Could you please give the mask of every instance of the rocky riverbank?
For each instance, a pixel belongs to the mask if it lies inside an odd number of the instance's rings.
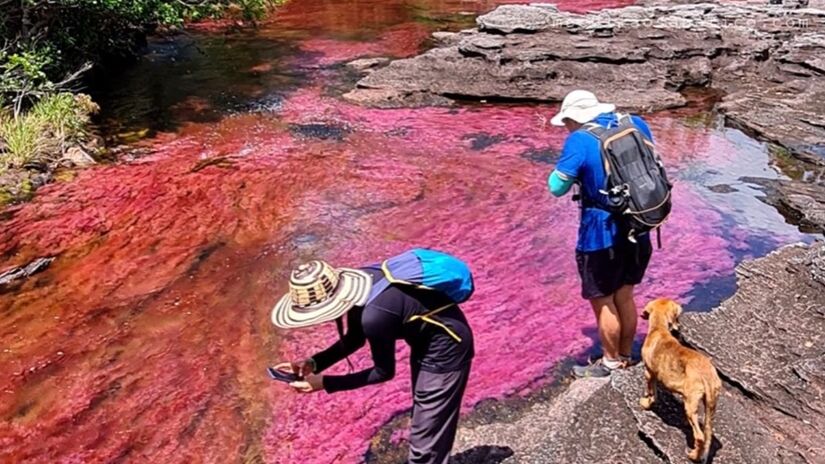
[[[687,313],[681,319],[681,334],[683,341],[711,355],[724,381],[725,388],[716,417],[715,437],[709,462],[742,463],[825,463],[822,438],[825,433],[825,350],[825,243],[817,243],[812,246],[794,245],[783,248],[763,258],[740,265],[737,270],[739,291],[710,313]],[[659,400],[653,411],[642,411],[637,404],[643,390],[642,366],[637,366],[607,379],[578,379],[555,398],[511,411],[511,419],[477,426],[464,427],[460,430],[456,451],[467,456],[484,452],[490,458],[463,462],[572,463],[660,462],[687,463],[686,450],[692,437],[680,401],[660,389]]]
[[[651,111],[682,106],[686,102],[680,91],[690,87],[710,87],[724,92],[720,109],[734,122],[801,155],[819,159],[825,152],[825,116],[818,111],[825,103],[825,10],[706,3],[700,4],[619,8],[580,15],[563,12],[548,4],[505,5],[477,18],[478,28],[457,33],[436,33],[440,46],[414,58],[398,60],[365,76],[346,97],[352,101],[381,107],[447,103],[459,98],[557,101],[574,88],[589,88],[628,110]]]
[[[825,333],[825,242],[787,246],[765,257],[740,264],[737,270],[739,288],[736,294],[709,313],[685,313],[680,320],[682,342],[711,355],[725,385],[715,419],[714,439],[708,462],[752,464],[795,463],[813,464],[825,462],[825,449],[821,443],[825,432]],[[686,463],[692,436],[684,415],[681,400],[661,389],[653,411],[642,411],[638,404],[644,388],[643,367],[639,365],[605,379],[582,379],[553,385],[529,397],[484,404],[463,421],[457,439],[453,464],[489,463]],[[391,431],[386,431],[376,441],[375,454],[368,462],[390,463],[402,461],[403,451],[387,445]]]
[[[682,318],[681,335],[685,343],[710,354],[724,380],[725,388],[716,417],[715,437],[710,461],[730,463],[825,463],[822,437],[825,432],[825,354],[823,350],[825,319],[825,242],[811,246],[793,245],[779,250],[766,257],[740,265],[737,270],[739,289],[734,296],[709,313],[687,313]],[[502,422],[461,429],[456,450],[460,452],[478,447],[509,447],[513,454],[503,462],[542,463],[688,462],[686,452],[691,436],[680,401],[660,390],[659,402],[652,412],[642,411],[638,405],[644,386],[641,365],[610,378],[577,380],[562,394],[549,402],[537,403],[525,408],[514,422]]]
[[[447,105],[462,99],[491,100],[559,101],[570,89],[587,88],[627,110],[646,112],[685,106],[684,90],[703,87],[722,95],[716,109],[724,115],[726,123],[777,146],[777,151],[788,155],[778,162],[784,170],[803,173],[790,180],[772,185],[771,203],[778,205],[790,221],[812,230],[825,230],[825,115],[825,10],[809,8],[795,9],[764,5],[704,3],[700,4],[636,6],[584,14],[566,13],[549,4],[505,5],[477,18],[477,28],[456,33],[435,33],[438,46],[416,57],[389,62],[381,59],[353,61],[350,67],[366,75],[344,97],[352,102],[379,107]]]

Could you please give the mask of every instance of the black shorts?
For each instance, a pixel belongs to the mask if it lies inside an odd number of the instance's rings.
[[[613,248],[591,252],[576,252],[576,258],[578,269],[582,282],[582,297],[589,300],[611,295],[624,285],[636,285],[641,283],[647,268],[652,252],[652,245],[649,238],[640,239],[638,244],[634,244],[624,239],[619,239],[619,242]]]

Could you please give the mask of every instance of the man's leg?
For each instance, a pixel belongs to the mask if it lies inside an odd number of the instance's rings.
[[[577,252],[576,256],[579,273],[582,280],[582,297],[588,300],[593,310],[598,327],[599,337],[604,355],[600,363],[587,366],[574,366],[573,371],[577,377],[601,377],[609,375],[611,370],[622,366],[619,356],[621,337],[621,323],[614,299],[615,291],[622,286],[623,272],[613,250],[606,249],[593,252]]]
[[[636,333],[638,316],[634,296],[634,285],[624,285],[614,294],[614,300],[618,313],[619,321],[621,329],[620,340],[618,346],[618,354],[625,358],[630,359],[632,348]]]
[[[469,365],[459,371],[439,374],[421,371],[414,386],[414,399],[410,439],[409,464],[447,464],[456,434],[461,404],[470,370]]]
[[[614,301],[619,313],[621,328],[621,338],[619,346],[619,353],[625,360],[630,361],[631,352],[636,333],[638,315],[634,295],[635,286],[642,282],[652,254],[652,245],[648,236],[647,238],[634,245],[628,243],[621,247],[621,253],[623,261],[623,285],[615,292]]]
[[[614,295],[589,300],[595,315],[600,339],[604,356],[608,361],[618,361],[620,354],[622,329],[620,316],[617,308],[614,302]]]

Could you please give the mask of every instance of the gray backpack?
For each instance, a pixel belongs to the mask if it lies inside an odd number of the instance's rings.
[[[638,129],[628,114],[619,114],[618,125],[612,128],[606,128],[594,123],[587,124],[582,128],[599,139],[607,181],[604,189],[600,191],[599,198],[583,198],[583,205],[600,208],[611,212],[618,221],[620,229],[632,243],[636,243],[636,236],[656,229],[661,249],[660,227],[667,219],[671,211],[671,194],[672,186],[668,179],[661,159],[655,154],[654,146]]]

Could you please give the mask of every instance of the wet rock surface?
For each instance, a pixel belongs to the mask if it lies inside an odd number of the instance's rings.
[[[761,259],[741,264],[737,270],[739,289],[734,296],[709,313],[688,313],[682,317],[680,335],[685,343],[708,353],[713,359],[725,383],[715,419],[714,438],[708,462],[743,463],[825,463],[821,440],[825,427],[825,351],[825,243],[819,242],[809,246],[792,244]],[[638,405],[643,389],[643,366],[638,366],[615,374],[609,379],[585,379],[573,381],[560,395],[548,400],[539,400],[511,413],[512,419],[461,427],[456,445],[454,462],[555,463],[647,463],[654,462],[687,463],[687,449],[692,443],[692,435],[685,419],[681,400],[660,389],[653,411],[642,411]],[[472,456],[490,450],[508,449],[511,453],[489,462]]]
[[[787,221],[798,226],[803,232],[815,234],[825,234],[825,190],[821,179],[816,177],[808,180],[790,179],[772,180],[766,179],[746,178],[747,180],[764,188],[767,194],[764,201],[775,207],[786,217]],[[809,170],[808,174],[812,174]]]
[[[345,98],[358,103],[380,107],[445,105],[458,98],[557,101],[574,88],[587,88],[627,110],[651,111],[682,106],[686,101],[680,91],[687,87],[711,87],[725,94],[719,106],[731,124],[789,148],[796,156],[821,163],[825,154],[825,117],[819,109],[825,106],[825,11],[811,8],[795,9],[764,5],[702,3],[683,5],[635,6],[580,15],[563,12],[548,4],[505,5],[477,18],[477,29],[437,36],[438,47],[416,57],[395,61],[363,78]]]
[[[770,201],[787,215],[793,223],[798,224],[801,230],[811,233],[825,234],[825,197],[822,186],[811,183],[806,183],[795,181],[779,181],[777,191],[777,196]]]
[[[2,291],[12,284],[18,283],[37,273],[41,272],[50,266],[55,258],[53,257],[46,257],[42,258],[38,258],[25,265],[13,268],[0,272],[0,291]]]

